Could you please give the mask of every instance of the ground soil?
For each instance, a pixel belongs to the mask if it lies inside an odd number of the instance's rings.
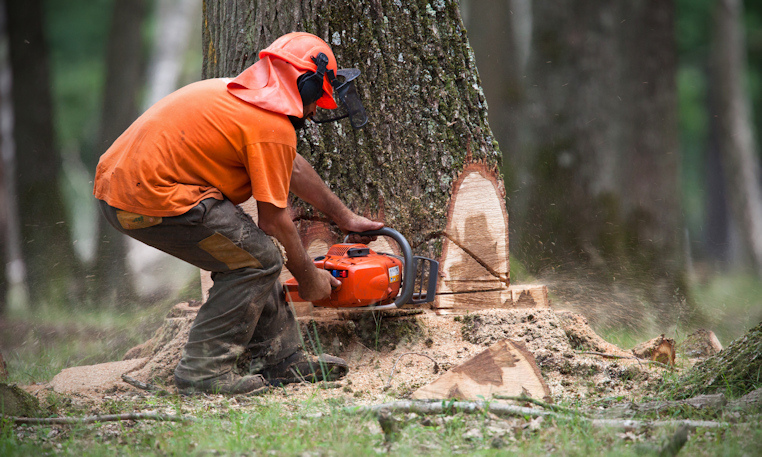
[[[441,316],[431,312],[380,314],[365,313],[338,320],[333,316],[301,320],[306,348],[319,347],[326,352],[343,357],[352,369],[342,381],[317,385],[293,384],[268,394],[293,398],[309,398],[318,390],[327,397],[341,397],[355,404],[370,404],[410,397],[416,389],[434,381],[444,372],[461,364],[498,341],[505,339],[522,342],[533,355],[550,390],[553,401],[622,396],[644,391],[646,383],[659,379],[667,369],[662,365],[634,359],[631,353],[603,340],[590,327],[584,317],[567,311],[491,309],[455,316]],[[26,390],[43,400],[51,391],[68,396],[76,403],[97,403],[122,396],[151,395],[124,382],[121,375],[125,373],[139,381],[151,383],[172,392],[171,376],[180,354],[195,312],[194,304],[182,303],[174,308],[154,337],[128,352],[123,361],[65,369],[46,385],[27,386]],[[592,355],[588,352],[596,352],[610,356]]]

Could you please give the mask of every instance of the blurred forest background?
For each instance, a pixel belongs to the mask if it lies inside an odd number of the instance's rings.
[[[614,336],[618,332],[680,331],[681,326],[706,326],[715,330],[725,345],[762,319],[762,206],[758,133],[762,127],[762,3],[748,0],[691,0],[535,2],[528,0],[462,0],[461,9],[489,106],[489,122],[502,151],[511,230],[511,274],[513,283],[544,282],[557,301],[578,308]],[[103,223],[92,196],[92,179],[99,156],[145,108],[178,87],[202,78],[202,0],[0,0],[0,145],[2,153],[0,180],[0,323],[3,332],[17,323],[96,310],[118,316],[162,302],[200,295],[196,269],[127,240]],[[635,318],[611,319],[630,312]]]

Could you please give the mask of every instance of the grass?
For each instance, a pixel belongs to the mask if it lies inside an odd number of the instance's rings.
[[[695,280],[693,293],[698,309],[708,318],[707,327],[714,331],[721,343],[725,346],[762,321],[762,280],[749,274],[733,273],[734,274],[713,275],[703,280]]]
[[[201,420],[193,423],[128,422],[70,426],[36,426],[12,427],[8,422],[0,424],[0,454],[8,456],[54,454],[83,456],[118,455],[244,455],[305,456],[424,455],[531,455],[626,456],[656,455],[658,449],[676,432],[676,427],[647,428],[631,431],[595,428],[577,418],[534,420],[524,418],[500,419],[488,414],[467,415],[462,413],[424,417],[413,414],[398,418],[399,424],[395,434],[384,434],[375,416],[353,414],[350,405],[321,395],[316,388],[312,397],[306,400],[292,400],[280,393],[271,393],[262,397],[231,399],[221,397],[185,398],[174,396],[160,398],[150,397],[109,405],[109,411],[159,410],[191,415]],[[759,455],[762,451],[762,428],[758,423],[731,425],[720,429],[694,429],[682,455]]]
[[[162,304],[115,313],[111,310],[93,309],[71,311],[58,308],[47,309],[44,313],[11,315],[4,321],[0,345],[10,375],[8,382],[27,384],[49,381],[64,368],[120,360],[127,350],[147,340],[160,324],[170,307]]]

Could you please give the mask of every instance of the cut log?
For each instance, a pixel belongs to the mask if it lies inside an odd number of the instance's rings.
[[[631,351],[637,358],[656,361],[668,365],[673,366],[675,363],[675,357],[676,347],[674,339],[666,338],[664,334],[663,334],[658,337],[635,346]]]
[[[527,351],[523,343],[505,339],[499,342],[460,365],[450,370],[434,382],[417,390],[412,396],[413,399],[466,399],[470,400],[489,399],[495,396],[516,396],[525,395],[539,399],[549,398],[550,392],[531,353]]]
[[[681,350],[687,357],[694,358],[706,358],[720,352],[723,348],[720,342],[712,330],[702,329],[698,329],[687,337],[681,344]]]

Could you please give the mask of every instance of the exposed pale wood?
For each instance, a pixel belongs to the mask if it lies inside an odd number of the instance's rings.
[[[440,279],[439,292],[446,293],[479,290],[484,290],[489,288],[508,287],[509,283],[508,248],[508,223],[503,190],[498,181],[496,172],[480,164],[472,164],[467,166],[454,184],[451,198],[440,266]]]
[[[664,334],[663,334],[659,336],[636,346],[631,350],[636,357],[660,362],[669,365],[674,365],[676,348],[674,339],[666,338]]]
[[[481,292],[471,292],[451,293],[437,296],[434,308],[438,314],[460,314],[481,309],[504,308],[532,308],[545,309],[550,308],[550,302],[547,287],[543,285],[513,285],[507,288]]]
[[[499,342],[460,365],[450,370],[434,382],[417,390],[412,396],[413,399],[470,399],[475,400],[481,398],[489,399],[496,395],[507,396],[518,396],[524,394],[537,399],[549,397],[550,392],[531,353],[527,351],[523,343],[505,339]]]

